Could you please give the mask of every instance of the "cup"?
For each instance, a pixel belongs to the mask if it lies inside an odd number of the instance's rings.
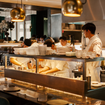
[[[81,58],[82,54],[82,52],[83,51],[80,50],[76,51],[76,56],[77,58]]]
[[[86,58],[87,54],[87,53],[84,49],[82,52],[82,58]]]
[[[46,51],[47,45],[40,45],[39,48],[39,54],[42,55],[46,55]]]

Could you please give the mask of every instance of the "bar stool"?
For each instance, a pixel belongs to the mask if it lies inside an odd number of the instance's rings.
[[[5,98],[4,97],[0,97],[0,105],[10,105],[9,101]]]

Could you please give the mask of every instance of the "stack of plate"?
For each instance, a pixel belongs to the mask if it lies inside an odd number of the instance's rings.
[[[65,100],[59,99],[52,99],[54,100],[49,100],[47,103],[47,105],[69,105],[69,102]],[[70,105],[72,105],[71,103]]]
[[[92,81],[91,84],[92,87],[101,87],[102,85],[102,84],[96,81]]]

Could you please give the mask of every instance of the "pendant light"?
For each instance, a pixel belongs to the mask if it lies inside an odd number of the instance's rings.
[[[63,3],[62,8],[62,12],[64,16],[73,17],[77,17],[81,16],[81,15],[83,11],[83,4],[85,4],[87,0],[85,0],[85,3],[82,3],[81,0],[65,0]]]
[[[16,22],[20,22],[24,21],[25,17],[25,12],[22,8],[22,0],[21,1],[21,8],[19,7],[13,8],[10,13],[12,19],[11,20],[11,21]]]

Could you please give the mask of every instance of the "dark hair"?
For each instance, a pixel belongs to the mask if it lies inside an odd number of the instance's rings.
[[[7,32],[5,32],[5,35],[9,35],[9,33]]]
[[[41,36],[39,37],[44,39],[44,36]]]
[[[61,40],[67,40],[67,37],[63,36],[59,38],[59,40],[63,39]]]
[[[22,37],[21,36],[20,41],[23,41],[24,39],[24,37]]]
[[[31,46],[31,40],[29,39],[25,39],[24,42],[25,45],[27,46]]]
[[[40,38],[41,37],[37,35],[36,38]]]
[[[47,45],[47,47],[52,47],[52,44],[54,44],[54,41],[53,43],[51,39],[48,39],[43,43]]]
[[[55,43],[58,43],[59,42],[59,38],[57,37],[52,38],[54,39]]]
[[[89,31],[88,30],[93,34],[95,34],[96,26],[92,23],[88,23],[86,24],[82,27],[82,31],[83,30]]]

